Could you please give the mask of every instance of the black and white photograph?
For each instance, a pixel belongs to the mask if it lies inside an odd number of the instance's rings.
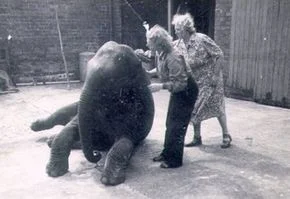
[[[290,6],[290,0],[0,0],[0,199],[96,199],[286,199],[290,198]]]

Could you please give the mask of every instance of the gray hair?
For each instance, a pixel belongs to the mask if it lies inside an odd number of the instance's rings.
[[[194,26],[194,20],[192,16],[188,13],[184,13],[186,14],[176,14],[173,16],[172,25],[177,26],[175,25],[182,26],[184,30],[188,31],[190,33],[195,33],[196,31],[195,27]]]
[[[170,51],[172,48],[172,42],[173,38],[172,37],[164,28],[157,24],[158,25],[155,25],[148,31],[146,35],[147,39],[152,41],[155,45],[160,47],[165,51]]]

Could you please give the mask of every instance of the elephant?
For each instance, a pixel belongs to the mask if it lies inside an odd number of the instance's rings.
[[[83,152],[86,159],[91,162],[96,163],[102,158],[101,152],[107,152],[104,168],[100,181],[106,185],[117,185],[124,182],[126,177],[125,173],[134,150],[142,140],[146,138],[152,128],[154,116],[154,103],[152,94],[148,87],[150,80],[142,66],[141,62],[131,47],[111,41],[109,41],[102,46],[88,63],[88,68],[86,78],[81,93],[79,101],[62,108],[51,115],[48,118],[35,121],[31,126],[31,130],[38,131],[51,128],[55,125],[60,124],[65,126],[60,133],[55,136],[51,141],[51,149],[50,158],[46,168],[47,174],[52,177],[57,177],[63,175],[67,172],[69,167],[68,158],[75,143],[80,141]]]

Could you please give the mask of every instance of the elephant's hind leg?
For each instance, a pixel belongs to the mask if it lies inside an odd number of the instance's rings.
[[[49,176],[54,177],[60,176],[65,174],[68,170],[69,166],[68,159],[74,142],[79,141],[78,128],[78,119],[76,115],[63,129],[53,140],[51,144],[51,150],[50,159],[46,167],[46,171]]]
[[[121,183],[125,181],[125,175],[126,169],[129,163],[132,153],[134,149],[134,145],[132,141],[130,139],[126,138],[121,138],[121,139],[115,142],[115,143],[110,150],[107,155],[106,161],[105,162],[104,171],[101,178],[101,182],[106,185],[116,185]]]
[[[78,103],[79,102],[76,102],[61,108],[56,111],[46,118],[40,119],[37,120],[32,123],[30,127],[33,131],[40,131],[52,128],[56,125],[66,125],[73,117],[77,115]]]

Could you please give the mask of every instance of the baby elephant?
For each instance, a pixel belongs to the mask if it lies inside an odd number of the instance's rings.
[[[60,124],[65,125],[62,131],[55,137],[51,143],[51,151],[49,163],[47,165],[46,170],[49,176],[56,177],[65,174],[68,170],[68,158],[71,150],[78,140],[80,141],[83,152],[87,160],[96,163],[101,159],[101,155],[100,151],[108,151],[101,179],[101,182],[106,185],[116,185],[125,181],[125,172],[134,149],[140,142],[145,139],[152,127],[154,115],[154,104],[152,95],[148,87],[150,82],[138,58],[129,46],[123,45],[111,41],[106,43],[101,47],[93,58],[89,61],[88,66],[87,74],[79,101],[60,109],[47,118],[42,120],[38,120],[31,125],[32,130],[37,131],[51,128],[55,125]]]

